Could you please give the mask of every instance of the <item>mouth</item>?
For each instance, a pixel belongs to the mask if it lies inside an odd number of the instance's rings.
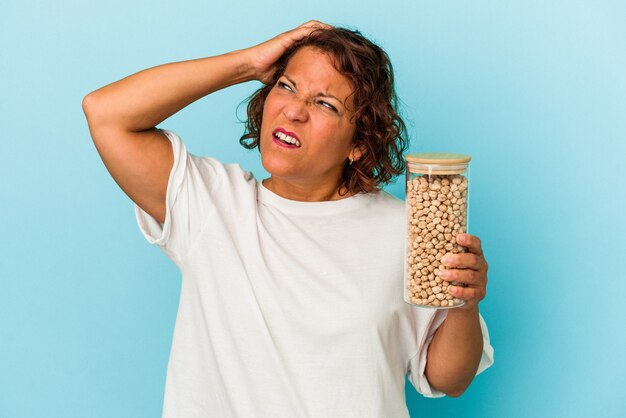
[[[299,139],[295,133],[286,131],[282,128],[278,128],[273,131],[272,136],[275,143],[280,146],[288,148],[300,148],[301,146]]]

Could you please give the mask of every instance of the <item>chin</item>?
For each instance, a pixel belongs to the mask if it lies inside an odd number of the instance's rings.
[[[283,156],[277,155],[275,154],[271,155],[261,154],[261,160],[263,168],[272,176],[277,177],[292,177],[296,170],[292,167],[291,162],[286,160]]]

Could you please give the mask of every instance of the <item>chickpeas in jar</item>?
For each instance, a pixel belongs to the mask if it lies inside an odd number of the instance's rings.
[[[444,153],[417,153],[404,156],[407,162],[406,179],[406,192],[407,230],[404,293],[404,299],[407,303],[421,307],[445,309],[462,306],[465,302],[447,293],[448,285],[462,286],[462,284],[443,280],[438,273],[446,267],[439,261],[447,253],[456,253],[467,252],[466,248],[456,244],[456,235],[468,232],[469,162],[472,158],[468,155]]]

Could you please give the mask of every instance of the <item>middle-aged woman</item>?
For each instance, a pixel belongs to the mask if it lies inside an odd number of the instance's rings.
[[[450,290],[466,304],[451,310],[432,310],[413,307],[403,301],[405,219],[404,204],[379,188],[403,170],[402,153],[406,147],[403,122],[396,113],[392,66],[383,50],[356,32],[312,21],[256,46],[213,57],[166,64],[142,71],[88,94],[82,102],[93,140],[110,174],[134,203],[138,224],[147,241],[157,244],[182,272],[182,287],[167,376],[163,409],[163,417],[291,417],[409,417],[403,393],[406,376],[423,396],[462,395],[476,374],[493,364],[493,350],[477,304],[486,294],[487,266],[478,237],[460,234],[457,241],[470,251],[448,256],[449,280],[466,284]],[[178,134],[154,127],[195,100],[229,85],[257,79],[265,84],[249,101],[247,129],[240,141],[247,148],[259,147],[262,163],[271,176],[260,183],[240,166],[188,153]],[[211,141],[228,141],[216,126]]]

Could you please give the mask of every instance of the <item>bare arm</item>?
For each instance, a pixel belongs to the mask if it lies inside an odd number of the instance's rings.
[[[472,311],[460,311],[456,308],[449,311],[446,319],[435,334],[428,351],[425,374],[430,384],[441,392],[453,397],[460,396],[471,383],[477,371],[482,354],[483,346],[483,338],[480,326],[478,310]]]
[[[326,25],[312,21],[256,46],[218,56],[165,64],[144,70],[105,86],[87,95],[82,104],[94,143],[105,165],[121,189],[140,207],[161,223],[165,223],[167,182],[174,160],[170,142],[155,126],[191,103],[213,92],[231,85],[255,79],[265,81],[270,78],[276,61],[288,47],[317,27]]]
[[[310,21],[292,30],[281,34],[270,40],[256,46],[218,56],[165,64],[144,70],[101,88],[87,95],[83,101],[83,107],[90,125],[114,125],[132,132],[137,132],[150,129],[186,106],[204,96],[223,88],[239,83],[255,79],[265,82],[270,78],[276,61],[287,48],[316,28],[328,25],[315,21]]]
[[[256,75],[250,62],[250,53],[246,49],[218,56],[165,64],[144,70],[96,90],[85,97],[83,105],[90,127],[98,127],[104,125],[113,125],[131,132],[138,132],[150,129],[191,103],[211,93],[228,86],[254,79]]]
[[[448,395],[454,397],[459,396],[465,391],[472,381],[478,369],[482,355],[483,347],[483,337],[480,324],[478,303],[486,296],[487,274],[488,266],[482,251],[480,238],[467,234],[458,234],[457,239],[458,244],[468,247],[467,253],[445,255],[441,262],[450,268],[441,273],[443,279],[448,281],[464,283],[467,287],[449,286],[448,291],[455,297],[465,300],[465,305],[450,310],[446,318],[435,334],[428,350],[425,374],[431,386]]]

